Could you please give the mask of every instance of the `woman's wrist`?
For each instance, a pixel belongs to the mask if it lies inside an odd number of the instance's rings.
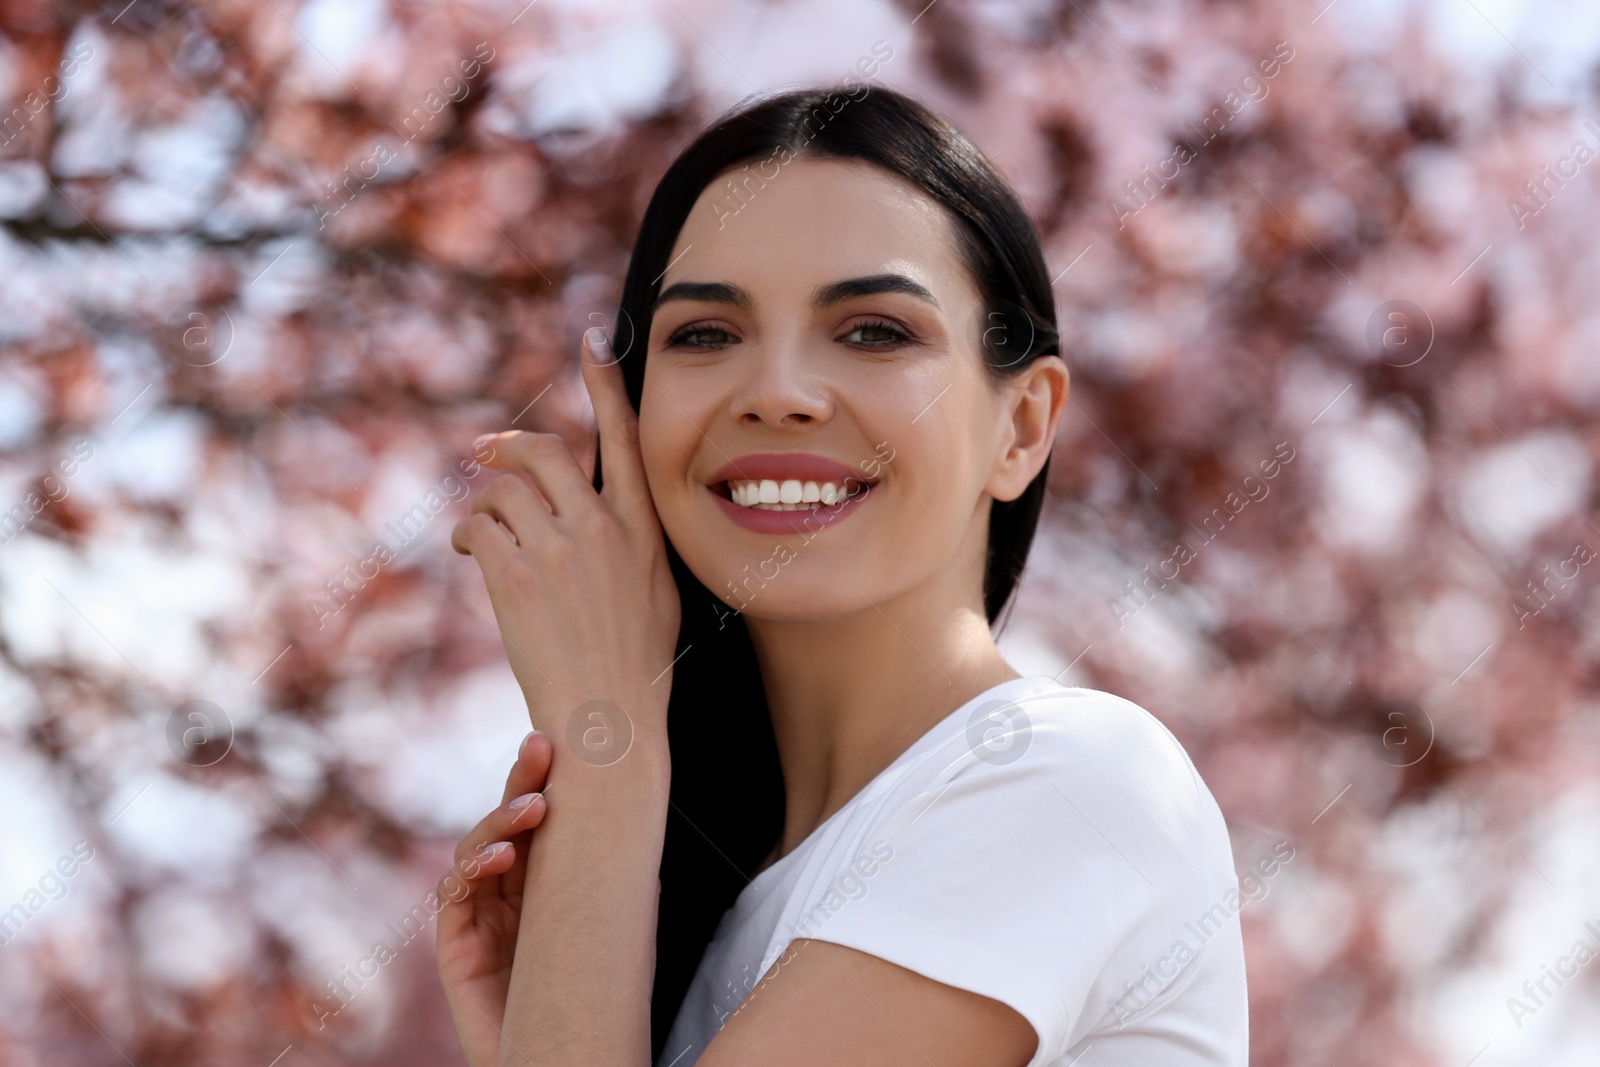
[[[600,817],[613,813],[628,820],[628,825],[614,828],[620,832],[643,831],[657,822],[664,828],[670,790],[670,763],[664,742],[660,746],[640,744],[636,741],[627,753],[615,762],[601,765],[588,762],[573,750],[558,744],[545,791],[552,804],[567,810],[583,809]]]
[[[650,693],[641,699],[588,695],[576,700],[530,702],[530,717],[535,728],[550,738],[554,752],[550,774],[552,783],[570,778],[575,782],[593,782],[616,787],[632,781],[654,783],[664,794],[670,781],[670,762],[667,732],[667,693]]]

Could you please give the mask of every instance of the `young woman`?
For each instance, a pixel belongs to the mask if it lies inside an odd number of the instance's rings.
[[[1046,266],[1029,219],[987,159],[947,123],[901,93],[864,87],[784,93],[744,106],[705,131],[664,174],[643,218],[614,329],[588,331],[581,360],[600,436],[592,482],[557,436],[507,431],[474,442],[501,469],[452,538],[478,561],[533,724],[497,808],[463,839],[440,892],[439,970],[468,1062],[703,1067],[835,1064],[1093,1065],[1246,1063],[1246,1001],[1237,889],[1226,824],[1178,741],[1140,706],[1106,693],[1021,675],[1000,655],[991,632],[1017,585],[1042,507],[1049,457],[1068,391]]]

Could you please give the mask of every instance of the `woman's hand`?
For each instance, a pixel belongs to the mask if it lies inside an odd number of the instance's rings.
[[[583,705],[592,700],[574,730],[580,733],[597,708],[608,716],[621,709],[630,732],[647,726],[664,741],[667,697],[681,617],[677,588],[670,571],[660,524],[649,492],[639,447],[638,418],[627,396],[621,372],[601,329],[586,332],[581,371],[597,418],[605,484],[599,494],[558,435],[512,431],[478,438],[473,449],[486,466],[505,468],[474,501],[471,514],[454,527],[451,544],[459,552],[472,555],[482,571],[511,666],[528,701],[532,724],[561,743]]]
[[[535,732],[525,739],[505,785],[501,805],[479,822],[457,845],[452,869],[439,884],[438,895],[443,904],[437,919],[438,967],[449,1007],[469,1067],[493,1067],[498,1059],[514,952],[520,926],[527,858],[533,830],[542,821],[548,808],[542,794],[553,754],[550,740]]]

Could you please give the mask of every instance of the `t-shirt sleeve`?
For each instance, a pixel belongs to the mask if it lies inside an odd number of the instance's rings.
[[[1018,701],[1026,723],[1011,712],[1009,744],[994,749],[981,744],[982,731],[967,730],[938,751],[925,769],[883,804],[857,853],[868,861],[847,873],[852,891],[821,902],[794,935],[853,947],[944,983],[1007,1003],[1030,1022],[1040,1041],[1029,1067],[1051,1063],[1108,1013],[1104,993],[1131,978],[1197,907],[1236,880],[1221,813],[1176,739],[1152,715],[1132,702],[1097,690],[1058,690]]]

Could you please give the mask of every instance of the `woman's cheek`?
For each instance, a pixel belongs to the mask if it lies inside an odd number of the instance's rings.
[[[690,467],[700,438],[690,421],[663,402],[654,406],[647,400],[640,415],[640,450],[648,489],[663,531],[685,558],[694,552],[694,544],[706,538],[704,502],[697,495],[710,492],[690,479]]]
[[[660,420],[655,406],[647,402],[642,405],[639,422],[640,452],[648,489],[659,511],[670,507],[673,483],[671,469],[678,465],[675,461],[677,444],[668,432],[668,426]]]

